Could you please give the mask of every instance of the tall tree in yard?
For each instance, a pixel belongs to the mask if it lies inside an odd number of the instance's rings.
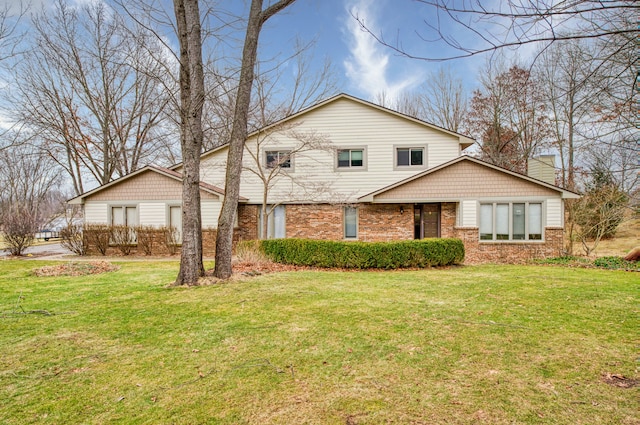
[[[180,48],[180,111],[181,143],[183,166],[182,210],[183,214],[183,242],[181,254],[180,270],[175,285],[197,285],[199,278],[204,275],[202,255],[202,226],[199,185],[200,177],[200,157],[203,139],[202,122],[202,113],[205,94],[204,81],[200,17],[198,0],[174,0],[174,4]]]
[[[259,37],[263,24],[272,16],[294,3],[295,0],[281,0],[274,3],[263,10],[263,0],[252,0],[248,19],[242,58],[241,68],[230,141],[229,145],[225,183],[225,196],[218,222],[214,276],[225,280],[230,277],[232,273],[231,259],[232,255],[233,228],[238,204],[244,145],[247,134],[247,126],[252,87],[253,84]]]
[[[11,112],[20,123],[39,135],[41,147],[70,178],[76,195],[84,192],[87,185],[104,184],[138,169],[143,164],[156,160],[162,150],[162,142],[167,136],[167,125],[161,122],[168,99],[160,83],[167,78],[166,67],[146,54],[146,48],[158,47],[147,31],[132,32],[123,16],[116,14],[106,3],[98,2],[79,7],[73,6],[70,0],[58,0],[48,9],[32,16],[33,27],[25,41],[30,47],[15,68],[14,108]]]
[[[540,85],[530,72],[518,66],[512,66],[506,71],[493,72],[489,69],[481,79],[482,88],[474,92],[468,117],[468,127],[480,142],[481,154],[486,161],[505,168],[524,173],[526,172],[527,160],[547,141],[549,133],[548,118],[545,114],[545,105]]]

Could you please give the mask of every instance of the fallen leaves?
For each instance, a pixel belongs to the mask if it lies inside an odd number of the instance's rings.
[[[105,273],[119,270],[119,267],[114,265],[107,261],[91,261],[87,262],[71,262],[50,266],[46,266],[32,270],[34,274],[39,277],[66,276],[81,276]]]
[[[602,375],[602,380],[606,383],[613,386],[621,388],[632,388],[640,385],[640,379],[635,379],[626,377],[620,374],[615,374],[607,372]]]

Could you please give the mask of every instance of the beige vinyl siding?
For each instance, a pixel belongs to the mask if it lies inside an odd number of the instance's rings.
[[[138,205],[139,217],[139,221],[142,225],[149,226],[161,227],[166,225],[167,215],[167,203],[163,202],[162,203],[158,202],[159,203],[141,203]],[[180,203],[180,200],[175,202]]]
[[[292,120],[291,127],[298,134],[315,134],[330,141],[334,147],[328,151],[319,150],[294,154],[295,167],[292,175],[298,186],[292,183],[292,179],[281,177],[278,184],[269,192],[272,196],[268,202],[300,200],[296,197],[303,192],[299,183],[307,189],[322,186],[322,195],[316,190],[314,199],[352,201],[365,194],[415,174],[416,170],[394,170],[394,146],[428,146],[425,153],[428,166],[432,167],[455,158],[460,154],[458,138],[383,111],[345,99],[339,99]],[[335,149],[366,146],[366,171],[345,171],[335,170]],[[201,165],[202,180],[223,187],[227,151],[225,147],[204,158]],[[262,202],[262,183],[252,173],[244,170],[242,176],[240,193],[249,199],[250,203]],[[270,141],[268,150],[296,147],[300,142],[288,136],[290,131],[278,134],[278,142]],[[244,153],[244,167],[255,167],[250,154]],[[247,148],[255,153],[255,137],[247,142]]]
[[[558,198],[549,198],[546,203],[546,227],[563,227],[563,211],[562,200]]]
[[[84,222],[94,224],[108,224],[108,205],[105,203],[91,202],[87,202],[84,206]]]
[[[476,200],[465,200],[460,203],[462,216],[460,225],[463,227],[477,227],[477,206],[478,204]]]
[[[202,224],[202,228],[217,228],[217,223],[221,209],[222,204],[220,201],[206,200],[202,200],[201,204]]]

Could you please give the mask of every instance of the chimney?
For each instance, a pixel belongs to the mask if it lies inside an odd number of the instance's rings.
[[[545,182],[550,184],[555,185],[555,155],[540,155],[540,156],[528,159],[528,176]]]

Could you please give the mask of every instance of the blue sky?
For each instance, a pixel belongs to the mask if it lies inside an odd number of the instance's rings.
[[[435,34],[429,34],[425,20],[433,24],[439,21],[434,11],[424,4],[411,0],[297,0],[294,4],[267,22],[261,34],[260,45],[260,58],[277,58],[282,61],[290,55],[296,38],[306,42],[314,41],[313,60],[318,66],[328,57],[332,62],[338,84],[338,90],[369,100],[374,100],[382,92],[391,101],[404,92],[414,90],[441,66],[446,66],[471,89],[476,86],[477,70],[484,65],[485,58],[481,57],[450,61],[443,63],[421,61],[404,57],[379,43],[362,29],[352,15],[357,15],[375,34],[381,34],[389,41],[401,43],[404,48],[418,55],[435,56],[445,56],[455,54],[442,42],[429,43],[421,39],[417,33],[426,38],[433,38]],[[250,0],[215,0],[214,4],[238,14],[247,15]],[[229,35],[234,55],[239,55],[244,29],[240,25]],[[36,10],[44,5],[51,6],[51,0],[30,0]],[[103,1],[108,3],[113,0],[70,0],[71,4],[83,4]],[[7,5],[15,7],[17,0],[0,0],[0,8]],[[171,0],[160,0],[168,11],[172,12]],[[473,43],[473,39],[466,39],[464,43]],[[265,8],[271,0],[264,0]],[[488,0],[487,5],[499,0]]]
[[[382,91],[391,99],[396,98],[400,93],[417,88],[434,71],[443,66],[447,66],[471,88],[475,85],[475,70],[484,63],[484,59],[478,58],[450,61],[443,63],[428,62],[404,57],[379,43],[369,34],[362,30],[352,15],[358,16],[376,34],[383,34],[385,38],[391,41],[399,40],[405,48],[419,54],[438,56],[450,54],[444,43],[428,43],[416,36],[416,29],[426,36],[427,27],[423,21],[435,18],[433,12],[420,3],[409,0],[298,0],[294,5],[268,23],[261,36],[261,46],[265,52],[287,51],[296,35],[305,40],[316,40],[315,54],[318,61],[325,56],[331,58],[338,77],[340,90],[372,101]]]

